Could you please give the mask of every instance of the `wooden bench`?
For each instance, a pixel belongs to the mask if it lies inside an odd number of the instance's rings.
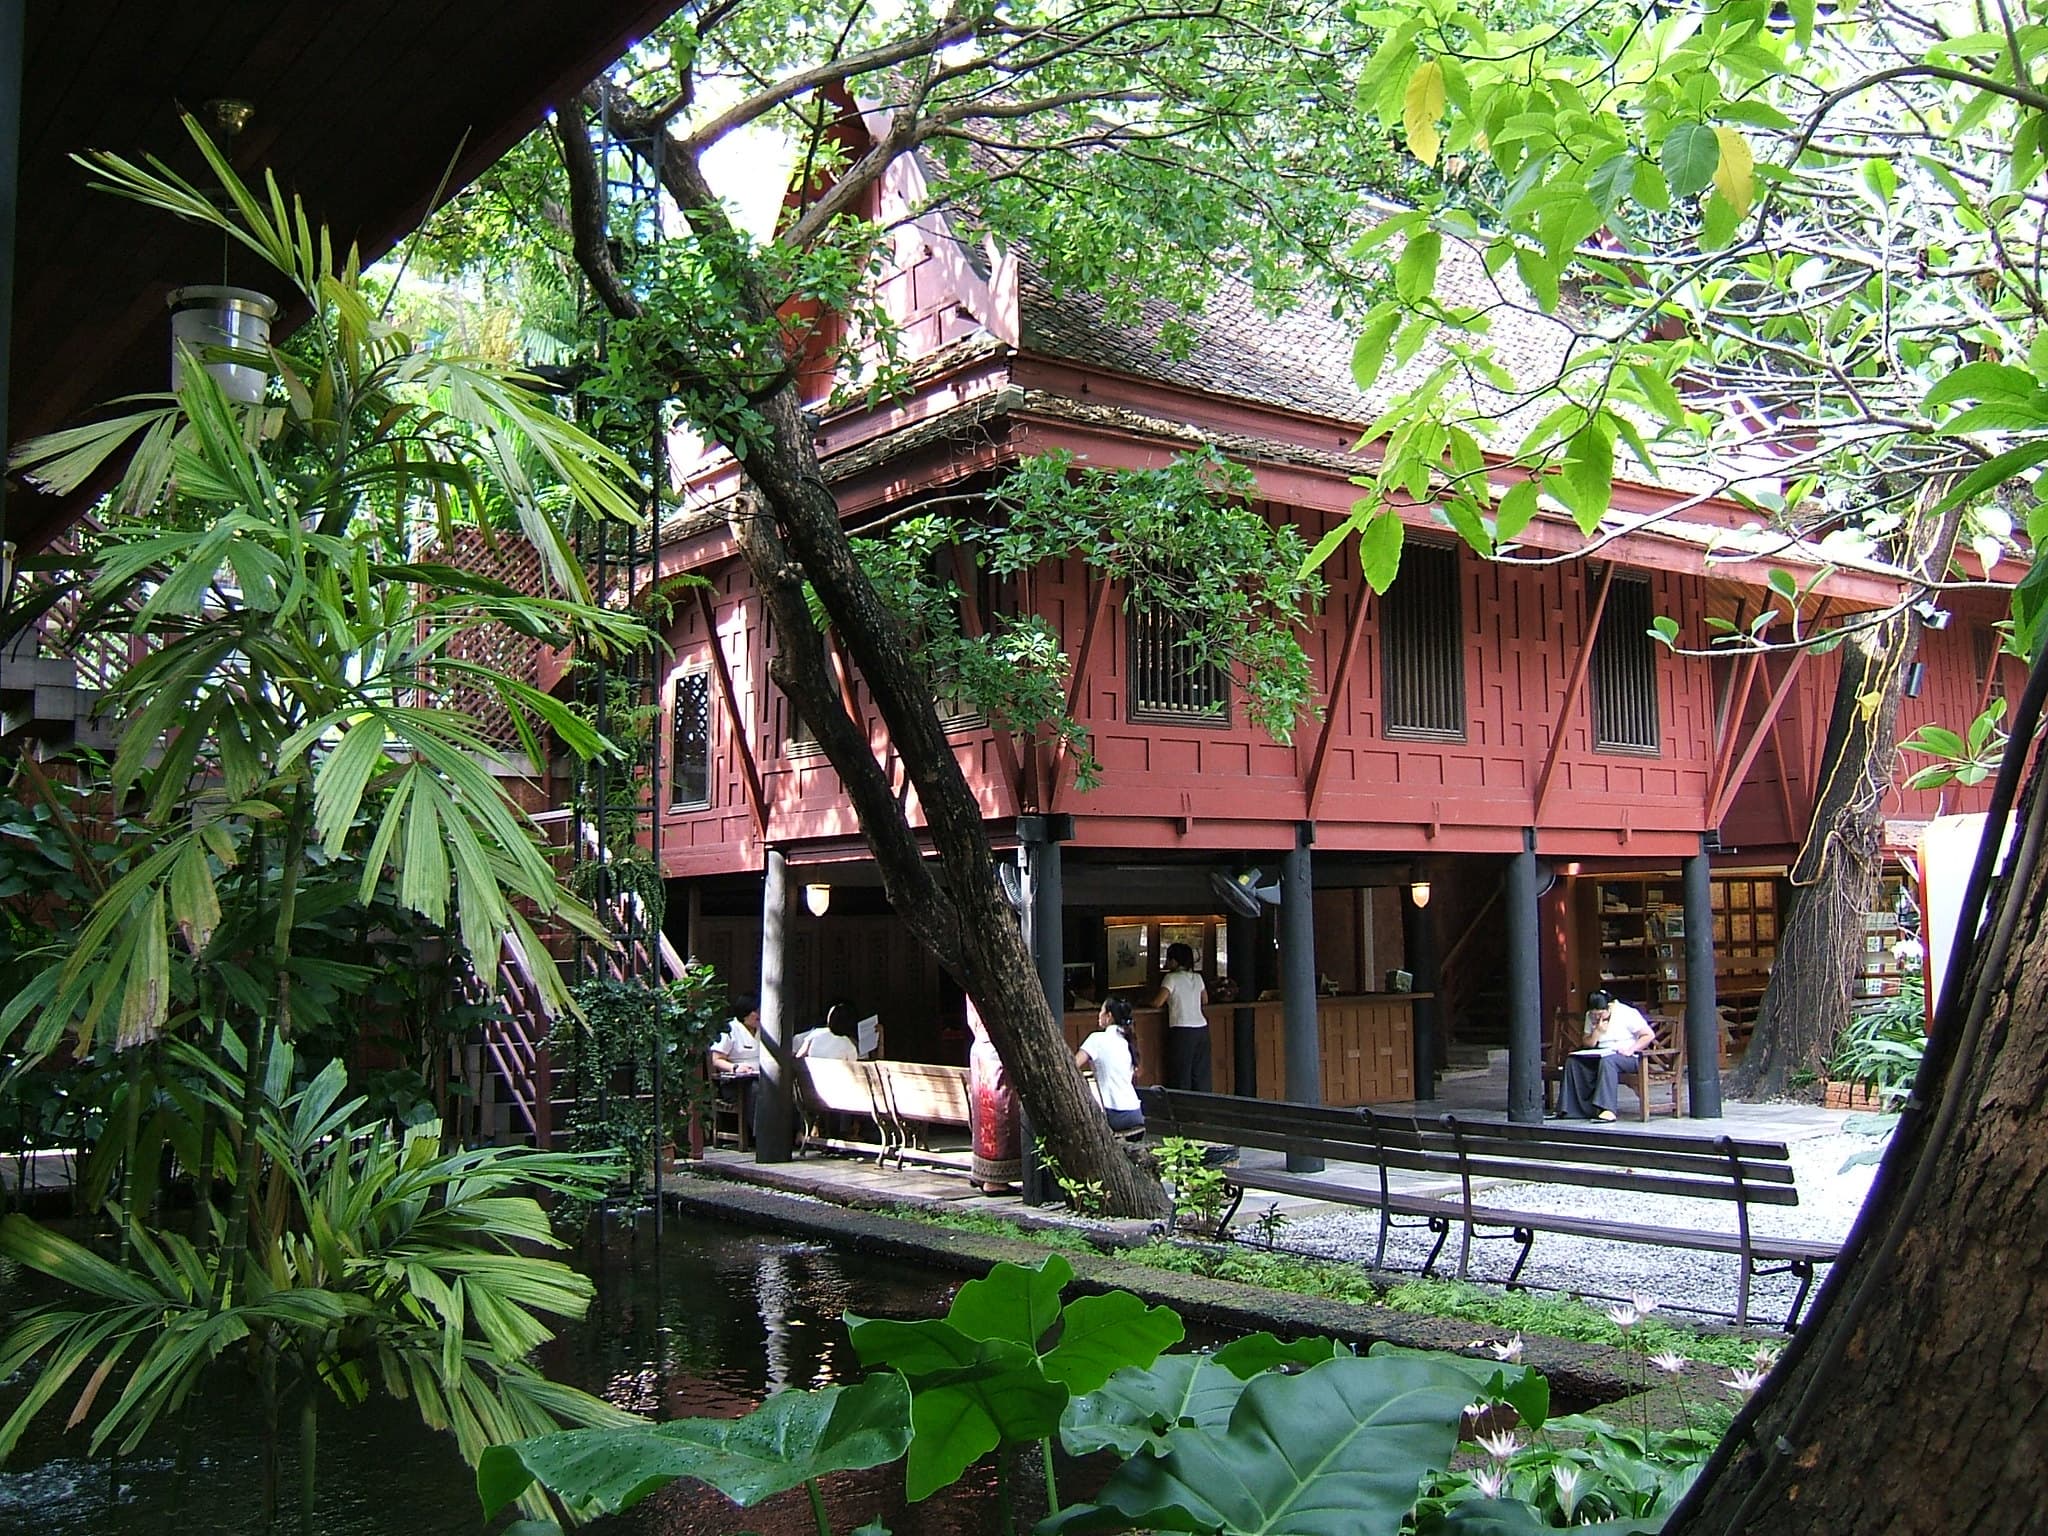
[[[1381,1217],[1374,1268],[1384,1268],[1388,1232],[1404,1218],[1418,1218],[1437,1238],[1422,1269],[1432,1274],[1454,1224],[1461,1230],[1457,1277],[1468,1278],[1473,1241],[1510,1237],[1520,1248],[1505,1284],[1516,1288],[1537,1232],[1732,1254],[1741,1260],[1735,1321],[1747,1324],[1752,1277],[1787,1272],[1800,1281],[1784,1326],[1795,1327],[1819,1264],[1838,1258],[1841,1244],[1754,1234],[1749,1223],[1751,1205],[1797,1205],[1798,1196],[1785,1144],[1718,1137],[1711,1140],[1580,1127],[1511,1125],[1445,1116],[1433,1119],[1391,1116],[1366,1108],[1332,1108],[1149,1088],[1139,1091],[1153,1133],[1362,1165],[1377,1175],[1363,1188],[1277,1169],[1230,1167],[1224,1173],[1233,1198],[1220,1226],[1226,1230],[1246,1192],[1257,1191],[1376,1209]],[[1722,1201],[1734,1205],[1738,1230],[1727,1232],[1514,1209],[1475,1200],[1475,1183],[1482,1181],[1547,1184]],[[1458,1193],[1447,1197],[1394,1191],[1388,1176],[1395,1171],[1456,1179]]]
[[[797,1062],[797,1099],[803,1115],[802,1146],[872,1154],[882,1163],[893,1157],[901,1164],[913,1159],[949,1166],[965,1164],[965,1153],[929,1145],[933,1128],[967,1128],[969,1100],[966,1069],[926,1063],[805,1058]],[[876,1138],[870,1141],[827,1134],[824,1116],[834,1114],[872,1123]]]
[[[1681,1116],[1685,1113],[1686,1061],[1682,1021],[1651,1015],[1648,1020],[1656,1036],[1656,1046],[1638,1056],[1636,1069],[1620,1078],[1637,1096],[1640,1122],[1647,1123],[1651,1116],[1651,1088],[1660,1083],[1668,1086],[1671,1114]],[[1561,1008],[1554,1015],[1543,1067],[1546,1110],[1554,1112],[1559,1105],[1566,1058],[1583,1045],[1583,1019]]]

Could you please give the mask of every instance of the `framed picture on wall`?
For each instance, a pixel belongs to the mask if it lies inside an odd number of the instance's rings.
[[[1107,950],[1108,954],[1107,985],[1110,989],[1131,988],[1145,985],[1150,979],[1150,926],[1143,923],[1112,923],[1106,925]]]
[[[1773,882],[1766,880],[1759,880],[1754,883],[1754,893],[1753,906],[1759,910],[1769,910],[1774,908],[1775,887]]]
[[[1194,955],[1193,970],[1198,973],[1206,971],[1208,928],[1207,924],[1167,924],[1160,927],[1160,954],[1162,966],[1166,952],[1173,944],[1182,943],[1190,947]]]

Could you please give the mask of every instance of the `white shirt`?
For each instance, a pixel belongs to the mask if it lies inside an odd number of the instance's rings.
[[[1629,1054],[1634,1053],[1638,1029],[1646,1030],[1650,1027],[1645,1016],[1626,1002],[1613,1000],[1590,1048],[1606,1053]]]
[[[1208,1023],[1201,1007],[1205,989],[1202,977],[1194,971],[1168,971],[1162,978],[1161,985],[1167,996],[1167,1024],[1174,1028],[1205,1028]]]
[[[711,1047],[713,1053],[724,1056],[736,1068],[757,1068],[760,1062],[760,1041],[741,1019],[731,1019],[728,1023],[726,1030]]]
[[[1102,1028],[1089,1035],[1078,1049],[1090,1058],[1099,1098],[1104,1109],[1111,1111],[1136,1111],[1141,1108],[1133,1082],[1133,1066],[1130,1047],[1120,1031],[1113,1028]]]
[[[855,1043],[825,1026],[819,1026],[802,1032],[795,1041],[794,1054],[797,1058],[852,1060],[859,1059]]]

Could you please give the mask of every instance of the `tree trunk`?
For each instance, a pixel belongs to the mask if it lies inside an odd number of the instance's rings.
[[[1863,965],[1863,915],[1872,908],[1881,874],[1883,809],[1894,776],[1898,714],[1908,665],[1918,650],[1922,621],[1911,606],[1902,606],[1873,625],[1850,633],[1839,648],[1841,664],[1819,769],[1819,789],[1811,825],[1789,876],[1795,888],[1748,1052],[1723,1083],[1727,1096],[1749,1101],[1779,1097],[1819,1079],[1838,1035],[1849,1019],[1855,985]],[[1917,529],[1906,564],[1922,579],[1945,568],[1960,519],[1954,513]]]
[[[1850,1017],[1851,997],[1863,962],[1863,917],[1874,899],[1881,867],[1882,806],[1891,781],[1904,667],[1917,647],[1918,617],[1905,610],[1846,640],[1840,648],[1841,668],[1820,768],[1821,790],[1808,836],[1790,874],[1795,890],[1748,1052],[1724,1083],[1725,1093],[1742,1100],[1771,1099],[1819,1078],[1835,1039]],[[1873,710],[1863,702],[1874,693],[1878,702]]]
[[[771,616],[777,643],[771,670],[840,776],[897,914],[972,997],[1034,1123],[1070,1176],[1101,1183],[1111,1213],[1155,1218],[1169,1212],[1163,1189],[1125,1150],[1078,1074],[1014,915],[1001,893],[984,817],[947,740],[928,680],[903,631],[859,565],[822,471],[791,367],[748,398],[755,414],[741,463],[748,492],[730,525]],[[804,599],[808,580],[867,685],[919,802],[938,867],[935,875],[896,791],[870,747],[865,726],[848,715]],[[693,155],[672,142],[654,169],[693,227],[730,238],[726,216]],[[776,320],[776,300],[758,267],[740,272],[739,304],[750,324],[766,328]],[[613,98],[608,109],[635,152],[666,127]]]
[[[2037,771],[2019,818],[2009,889],[1997,900],[1957,1004],[1938,1014],[1926,1062],[1846,1258],[1830,1278],[1814,1316],[1665,1529],[1673,1536],[1803,1533],[2005,1533],[2043,1529],[2043,1466],[2048,1463],[2048,1349],[2038,1324],[2048,1310],[2048,1149],[2040,1133],[2042,1106],[2048,1099],[2048,866],[2039,858],[2048,809],[2048,781]],[[2022,758],[2042,685],[2037,677],[2014,734]]]

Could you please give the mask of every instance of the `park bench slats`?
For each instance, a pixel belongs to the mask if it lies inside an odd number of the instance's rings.
[[[804,1113],[804,1146],[874,1155],[881,1161],[914,1159],[950,1166],[963,1161],[963,1153],[928,1146],[929,1131],[935,1127],[964,1128],[968,1125],[969,1101],[965,1069],[938,1064],[806,1058],[795,1063],[798,1101]],[[850,1116],[873,1123],[876,1140],[864,1141],[825,1134],[823,1127],[825,1114]]]
[[[1343,1109],[1147,1088],[1140,1091],[1154,1132],[1366,1167],[1377,1176],[1360,1187],[1267,1168],[1225,1168],[1231,1203],[1220,1224],[1225,1231],[1245,1193],[1256,1191],[1376,1209],[1381,1217],[1376,1267],[1383,1266],[1388,1235],[1397,1217],[1420,1218],[1437,1237],[1423,1270],[1432,1273],[1454,1223],[1460,1228],[1459,1278],[1467,1278],[1473,1241],[1508,1236],[1521,1246],[1507,1283],[1515,1286],[1537,1232],[1730,1253],[1742,1258],[1736,1319],[1747,1322],[1750,1281],[1757,1274],[1790,1272],[1801,1281],[1785,1325],[1794,1326],[1812,1281],[1814,1265],[1837,1258],[1840,1244],[1792,1238],[1764,1238],[1750,1232],[1751,1205],[1795,1206],[1799,1195],[1784,1143],[1625,1132],[1577,1126],[1521,1126],[1468,1120],[1389,1116],[1366,1107]],[[1601,1217],[1522,1211],[1475,1202],[1473,1185],[1489,1181],[1544,1184],[1718,1201],[1734,1206],[1738,1230],[1733,1233]],[[1456,1193],[1441,1195],[1391,1190],[1388,1176],[1398,1171],[1456,1180]]]

